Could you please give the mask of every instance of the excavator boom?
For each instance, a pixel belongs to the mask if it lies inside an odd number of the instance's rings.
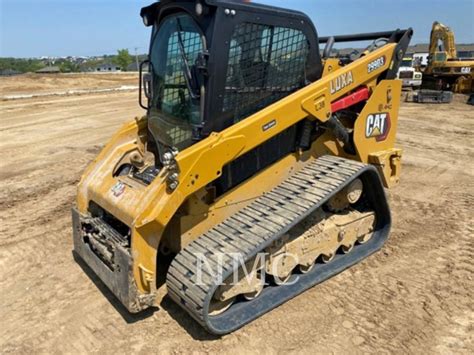
[[[454,33],[451,28],[438,22],[434,22],[432,28],[430,41],[428,65],[425,69],[423,75],[423,88],[431,90],[440,90],[451,91],[459,93],[469,93],[474,92],[474,58],[466,60],[458,58]]]
[[[449,27],[442,24],[438,22],[434,22],[432,27],[430,39],[430,45],[429,52],[430,56],[434,56],[438,52],[446,52],[447,60],[457,58],[457,53],[455,41],[455,36],[453,31]],[[441,46],[439,45],[441,41]]]

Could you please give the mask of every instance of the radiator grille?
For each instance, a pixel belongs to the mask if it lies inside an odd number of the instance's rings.
[[[402,79],[412,79],[413,77],[413,72],[411,71],[401,71],[399,75],[399,78]]]

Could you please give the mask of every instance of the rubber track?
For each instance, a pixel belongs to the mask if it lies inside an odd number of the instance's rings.
[[[390,227],[390,215],[381,181],[374,167],[357,162],[333,156],[324,156],[313,161],[269,192],[260,197],[228,219],[215,226],[181,251],[171,263],[167,276],[167,287],[169,296],[210,332],[216,334],[225,334],[237,329],[314,285],[340,272],[381,248],[388,235]],[[208,316],[209,304],[216,289],[238,266],[234,262],[235,253],[240,253],[244,260],[250,260],[327,201],[352,181],[359,177],[364,181],[364,186],[370,185],[365,193],[376,213],[376,231],[369,242],[356,248],[345,256],[339,255],[329,264],[319,265],[308,274],[298,275],[299,281],[293,285],[274,286],[266,287],[261,295],[253,301],[236,303],[229,310],[218,316]],[[220,275],[216,272],[212,276],[205,267],[200,273],[201,283],[197,285],[197,265],[202,263],[198,255],[206,254],[208,265],[217,269],[219,260],[224,261],[224,272]]]

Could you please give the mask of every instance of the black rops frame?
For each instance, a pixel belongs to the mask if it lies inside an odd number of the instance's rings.
[[[376,32],[356,34],[321,37],[319,39],[319,43],[326,43],[326,47],[324,51],[326,57],[330,52],[334,43],[365,41],[371,41],[386,37],[390,43],[397,43],[393,60],[393,63],[388,71],[377,80],[391,79],[395,79],[402,60],[405,55],[414,32],[412,28],[407,29],[397,29],[392,31]]]
[[[218,132],[230,126],[233,121],[233,112],[222,112],[231,39],[236,26],[246,22],[263,25],[289,28],[301,31],[306,36],[309,46],[309,51],[306,69],[306,79],[311,82],[318,80],[322,74],[322,66],[316,29],[308,16],[301,12],[253,3],[248,3],[218,0],[205,0],[200,2],[204,8],[200,17],[196,12],[196,4],[200,1],[186,0],[165,0],[142,9],[141,16],[148,16],[148,26],[160,21],[165,17],[178,12],[185,12],[193,18],[205,36],[209,53],[209,60],[207,64],[207,71],[214,74],[205,81],[205,91],[206,95],[201,126],[195,128],[198,130],[197,139],[205,137],[212,132]]]

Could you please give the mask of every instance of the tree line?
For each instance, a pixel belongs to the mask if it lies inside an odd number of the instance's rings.
[[[69,59],[55,59],[54,61],[38,59],[12,58],[0,58],[0,72],[8,71],[9,70],[20,73],[35,72],[48,66],[57,66],[61,72],[66,73],[87,71],[92,69],[99,65],[111,63],[119,67],[124,71],[126,71],[129,65],[134,62],[134,58],[129,53],[128,49],[119,49],[116,55],[105,55],[100,58],[102,59],[91,59],[81,62],[74,61]],[[139,60],[143,59],[142,55]]]

